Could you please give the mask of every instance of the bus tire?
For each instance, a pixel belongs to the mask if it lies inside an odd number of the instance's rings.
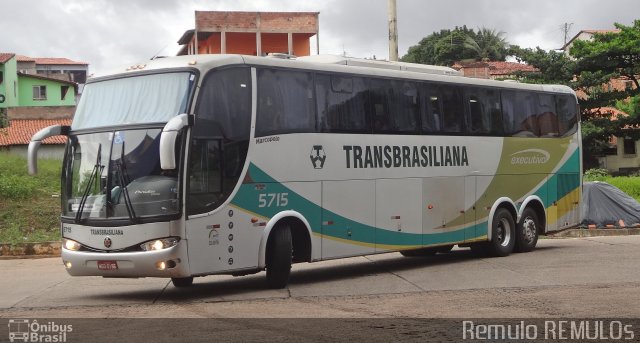
[[[514,219],[510,211],[504,208],[498,208],[494,214],[492,222],[492,239],[487,244],[487,253],[491,256],[502,257],[507,256],[514,250],[515,242],[515,235],[516,227]]]
[[[193,277],[185,277],[181,278],[171,278],[173,285],[178,288],[188,287],[192,285],[193,283]]]
[[[268,245],[266,263],[266,277],[269,288],[276,289],[280,289],[286,287],[289,279],[292,262],[292,237],[290,228],[287,224],[276,228],[269,240]]]
[[[528,207],[523,212],[520,221],[517,226],[516,230],[515,251],[518,252],[531,252],[535,247],[538,240],[538,232],[540,225],[536,212],[532,208]]]

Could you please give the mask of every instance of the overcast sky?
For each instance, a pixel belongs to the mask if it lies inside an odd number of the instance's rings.
[[[155,55],[175,55],[178,49],[177,41],[185,31],[194,27],[194,10],[242,11],[320,11],[320,53],[341,54],[358,57],[388,58],[387,0],[292,0],[286,1],[262,0],[0,0],[0,52],[11,52],[32,57],[64,57],[90,63],[90,72],[96,72],[148,59]],[[464,25],[475,29],[484,27],[504,32],[509,43],[527,47],[540,47],[547,50],[562,47],[564,36],[563,23],[571,23],[570,38],[583,29],[611,29],[615,21],[629,26],[636,19],[640,19],[640,0],[448,0],[440,1],[418,0],[397,0],[399,43],[399,55],[404,55],[408,48],[432,32]]]

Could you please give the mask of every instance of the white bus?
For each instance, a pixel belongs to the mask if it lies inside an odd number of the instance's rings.
[[[35,174],[37,150],[41,140],[54,134],[69,136],[62,171],[62,261],[72,276],[137,277],[170,277],[176,287],[191,286],[194,277],[215,274],[242,275],[264,271],[270,288],[286,287],[292,264],[397,251],[409,256],[448,252],[455,244],[497,256],[533,250],[540,234],[577,224],[581,184],[580,132],[576,95],[566,86],[534,85],[459,77],[449,68],[338,58],[300,58],[296,60],[232,55],[202,55],[158,59],[111,74],[92,78],[87,84],[70,127],[51,126],[35,134],[29,148],[30,171]]]

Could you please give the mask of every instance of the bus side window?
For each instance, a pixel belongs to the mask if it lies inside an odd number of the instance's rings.
[[[443,119],[443,130],[447,133],[463,133],[463,126],[464,110],[461,92],[458,86],[439,86],[442,97]]]
[[[576,132],[577,128],[577,106],[576,101],[574,97],[569,95],[556,95],[556,105],[558,117],[558,128],[560,136],[565,137],[572,134]]]
[[[191,157],[189,167],[189,195],[187,205],[187,210],[188,214],[193,214],[202,213],[212,209],[212,205],[216,203],[223,195],[223,182],[221,166],[220,140],[193,139],[191,146]]]
[[[468,116],[466,122],[469,133],[483,135],[496,135],[500,136],[503,134],[502,121],[502,111],[500,103],[500,94],[497,90],[480,88],[468,88],[464,90]]]
[[[390,80],[385,80],[373,79],[369,81],[369,88],[370,96],[368,97],[369,103],[368,108],[370,109],[371,117],[373,124],[374,133],[390,133],[395,131],[392,120],[392,114],[390,110],[391,105],[397,97],[394,95],[394,91]]]
[[[555,100],[553,95],[549,94],[538,94],[538,102],[539,106],[538,115],[538,124],[540,131],[540,137],[556,137],[559,135],[558,118],[556,112]]]
[[[442,122],[441,115],[442,111],[441,98],[436,88],[431,86],[425,86],[423,89],[422,96],[424,100],[422,102],[422,131],[426,133],[436,133],[440,132],[442,128],[441,126]]]
[[[394,89],[398,90],[396,100],[391,112],[396,113],[392,116],[392,120],[397,131],[401,133],[419,133],[420,115],[420,98],[418,95],[418,91],[417,84],[412,82],[398,81],[393,81],[393,85]]]
[[[319,132],[337,132],[366,133],[370,132],[370,126],[367,117],[367,105],[368,91],[365,85],[364,79],[358,77],[318,74],[316,74],[315,87],[316,100],[317,106],[318,126]]]
[[[311,73],[280,70],[272,69],[259,69],[258,74],[258,113],[256,121],[256,136],[264,136],[284,133],[299,132],[312,132],[316,129],[313,93],[313,77]]]

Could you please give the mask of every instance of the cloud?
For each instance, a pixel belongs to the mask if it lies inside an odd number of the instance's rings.
[[[148,59],[157,54],[173,55],[178,50],[177,41],[185,31],[194,27],[194,11],[199,10],[272,11],[320,11],[320,52],[338,54],[344,51],[350,56],[388,58],[387,0],[305,0],[291,1],[261,0],[220,0],[216,1],[190,0],[2,0],[0,52],[11,52],[34,57],[65,57],[90,63],[91,71],[99,71]],[[564,37],[561,27],[564,23],[573,23],[571,36],[583,29],[612,28],[614,22],[631,24],[640,11],[640,2],[636,0],[612,0],[607,2],[599,0],[539,0],[534,2],[497,0],[451,0],[444,2],[417,0],[397,0],[400,55],[432,32],[464,25],[470,28],[485,27],[505,32],[508,42],[526,47],[540,46],[546,49],[556,48],[562,45]]]

